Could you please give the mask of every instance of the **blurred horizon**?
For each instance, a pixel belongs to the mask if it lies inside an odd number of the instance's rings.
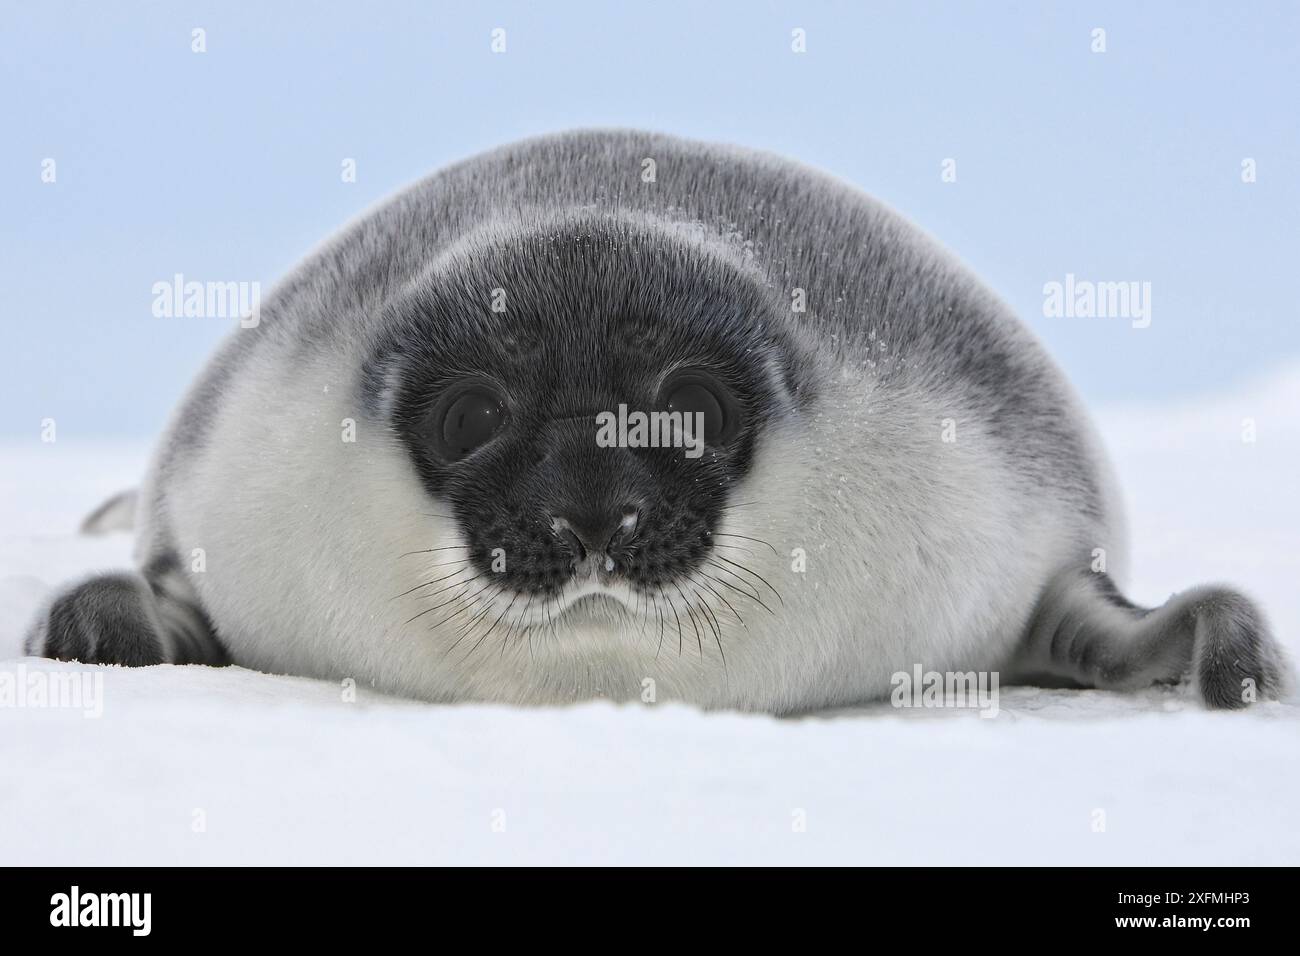
[[[591,3],[461,5],[399,2],[370,7],[329,0],[320,4],[134,2],[111,7],[65,1],[0,7],[0,101],[7,145],[0,152],[0,272],[5,290],[0,440],[40,441],[41,420],[56,419],[60,437],[151,439],[234,319],[158,318],[151,309],[154,285],[178,274],[199,280],[261,282],[264,297],[305,253],[374,204],[441,166],[520,138],[579,127],[637,127],[771,151],[836,174],[892,206],[951,249],[1032,327],[1091,407],[1222,394],[1300,362],[1300,317],[1292,278],[1300,251],[1300,7],[1277,2],[1238,8],[1173,3],[966,7],[953,3],[691,5],[677,0],[627,9]],[[1150,326],[1138,328],[1126,318],[1045,317],[1044,285],[1077,280],[1150,283]],[[790,49],[795,28],[806,31],[806,53]],[[490,49],[496,28],[506,30],[505,53]],[[202,29],[206,52],[193,52],[194,29]],[[348,159],[355,160],[355,183],[340,176]],[[1093,52],[1098,28],[1105,30],[1105,52]],[[1245,160],[1252,161],[1256,181],[1242,182]],[[55,181],[41,181],[53,158]]]

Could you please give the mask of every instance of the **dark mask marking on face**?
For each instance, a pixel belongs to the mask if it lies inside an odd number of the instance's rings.
[[[367,365],[363,386],[368,407],[393,426],[431,497],[450,505],[476,570],[516,594],[553,595],[576,576],[623,580],[646,593],[681,578],[705,560],[729,495],[751,468],[765,425],[809,400],[800,354],[784,330],[780,298],[747,269],[704,243],[651,227],[610,219],[591,222],[571,218],[548,226],[466,242],[442,258],[381,317],[384,331]],[[600,447],[596,415],[620,406],[643,411],[702,411],[709,442],[700,457],[688,457],[681,447]]]

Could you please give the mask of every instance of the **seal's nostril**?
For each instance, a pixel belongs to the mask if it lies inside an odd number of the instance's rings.
[[[571,525],[567,519],[560,517],[552,518],[551,529],[555,536],[565,542],[574,552],[575,560],[580,562],[586,559],[587,549],[579,535],[575,533]]]
[[[566,516],[556,516],[551,518],[551,530],[556,537],[568,544],[580,561],[593,554],[603,554],[612,550],[617,545],[628,540],[636,531],[639,520],[639,510],[630,506],[626,506],[613,513],[607,512],[603,514],[573,512]]]
[[[605,544],[605,550],[610,551],[618,544],[628,541],[634,533],[638,524],[639,515],[636,509],[624,508],[618,526]]]

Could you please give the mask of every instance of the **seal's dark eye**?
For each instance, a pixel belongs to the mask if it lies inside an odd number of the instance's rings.
[[[665,390],[667,408],[670,412],[699,413],[703,415],[704,431],[704,441],[709,444],[720,444],[729,440],[740,430],[740,410],[728,391],[716,380],[699,372],[676,378]]]
[[[465,456],[490,440],[500,428],[503,418],[503,410],[500,401],[487,391],[476,388],[463,393],[447,406],[439,430],[443,454],[454,460]]]

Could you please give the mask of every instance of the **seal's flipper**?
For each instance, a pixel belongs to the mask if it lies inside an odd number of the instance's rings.
[[[80,533],[88,535],[98,535],[116,531],[131,531],[135,524],[135,513],[138,496],[136,490],[128,490],[115,495],[103,503],[84,519],[80,527]]]
[[[100,574],[60,592],[37,618],[24,641],[25,653],[63,660],[131,666],[143,666],[165,662],[223,664],[228,660],[200,607],[189,599],[189,588],[180,586],[179,574],[172,567],[157,564],[148,571],[149,579],[133,573]]]
[[[27,653],[63,660],[142,666],[164,662],[164,642],[160,623],[151,611],[152,600],[146,582],[136,574],[121,573],[97,576],[61,592],[37,619],[24,642]]]
[[[1143,609],[1125,599],[1106,574],[1070,571],[1056,576],[1042,594],[1030,623],[1018,663],[1020,672],[1063,678],[1097,689],[1129,690],[1190,677],[1202,700],[1212,708],[1238,708],[1281,692],[1287,673],[1286,662],[1259,609],[1247,598],[1230,588],[1214,585],[1198,587],[1176,595],[1157,609]]]

